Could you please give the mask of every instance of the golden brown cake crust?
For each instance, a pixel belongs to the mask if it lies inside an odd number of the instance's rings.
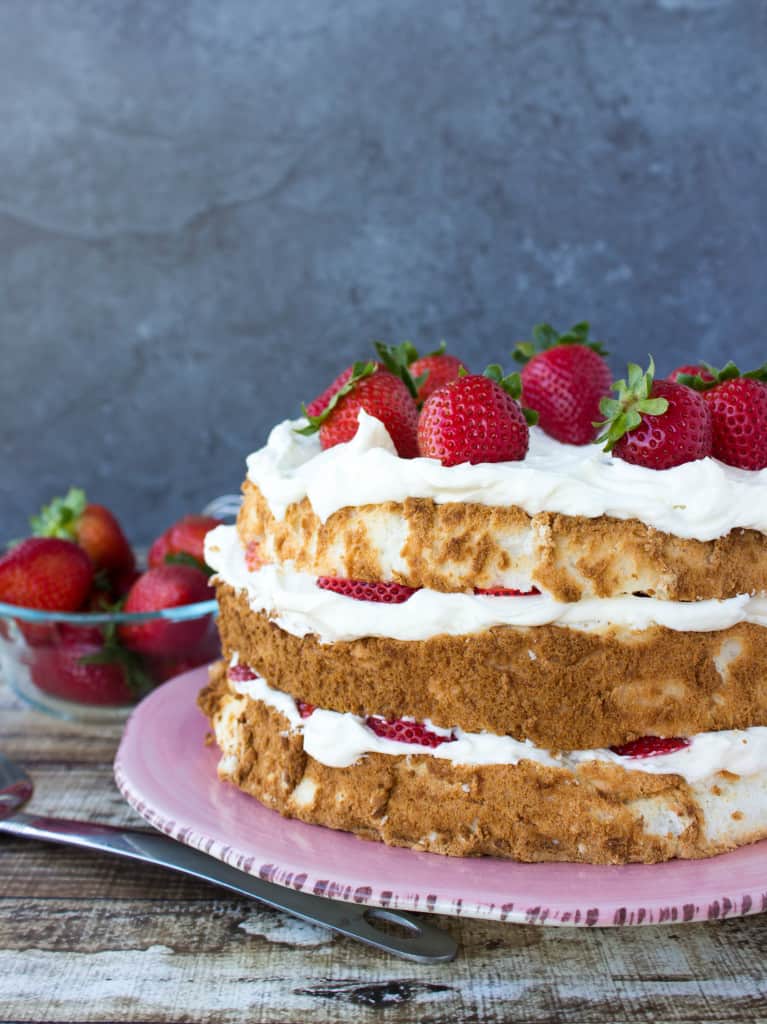
[[[472,636],[437,636],[425,641],[402,641],[373,637],[322,646],[314,635],[298,639],[270,622],[266,615],[252,611],[245,596],[219,581],[216,586],[220,607],[219,625],[225,658],[236,652],[266,678],[271,686],[320,707],[359,714],[375,713],[394,718],[408,715],[444,727],[512,735],[555,750],[590,749],[619,744],[644,735],[673,736],[767,724],[767,630],[745,623],[717,632],[678,632],[659,627],[635,632],[613,628],[595,633],[554,626],[529,628],[499,627]]]
[[[289,723],[281,714],[262,703],[231,694],[222,663],[213,669],[210,684],[200,693],[199,704],[215,729],[227,714],[234,729],[219,728],[219,739],[231,764],[221,775],[280,814],[392,844],[457,856],[490,855],[525,861],[575,861],[596,863],[657,862],[674,857],[701,858],[761,837],[761,831],[737,838],[707,839],[702,809],[692,788],[679,775],[649,775],[604,764],[583,764],[576,773],[525,761],[513,766],[458,766],[423,755],[399,756],[371,754],[347,768],[328,768],[304,753],[301,735],[289,731]],[[651,834],[647,824],[649,808],[667,810],[679,826],[662,834]]]
[[[436,504],[430,498],[339,509],[322,524],[307,498],[288,507],[284,520],[275,519],[258,487],[246,479],[238,527],[243,544],[256,543],[265,561],[293,562],[296,569],[318,575],[334,575],[367,580],[395,580],[409,586],[452,592],[496,585],[514,573],[517,589],[535,586],[563,601],[640,592],[668,600],[725,599],[739,594],[767,591],[767,536],[754,530],[736,530],[721,538],[707,542],[673,537],[633,520],[619,520],[604,516],[591,519],[545,512],[531,517],[518,507],[499,508],[469,503]],[[396,538],[396,553],[386,556],[378,537]]]

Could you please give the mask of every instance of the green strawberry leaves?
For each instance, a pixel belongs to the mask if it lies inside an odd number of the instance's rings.
[[[520,403],[524,417],[528,425],[535,425],[538,421],[538,413],[534,410],[521,405],[522,384],[519,372],[504,375],[502,368],[499,364],[489,364],[482,375],[494,381],[515,400]],[[459,370],[459,376],[466,376],[465,371]]]
[[[112,642],[106,640],[102,649],[91,654],[81,656],[78,661],[84,665],[118,665],[122,670],[125,681],[132,694],[138,697],[143,696],[154,688],[155,682],[144,666],[140,655],[123,647],[115,640]]]
[[[750,371],[741,372],[736,364],[730,360],[720,369],[704,361],[700,363],[712,376],[713,380],[709,381],[705,380],[698,374],[680,374],[677,379],[678,383],[683,384],[697,391],[707,391],[726,381],[738,378],[745,378],[752,379],[762,382],[767,382],[767,362]]]
[[[209,577],[214,573],[213,569],[187,552],[183,551],[167,553],[164,558],[165,564],[179,564],[188,566],[197,570]]]
[[[71,487],[64,497],[56,497],[47,505],[43,507],[38,515],[30,517],[30,525],[33,536],[44,537],[52,537],[71,541],[76,539],[76,531],[77,523],[85,510],[87,502],[85,491],[79,488]]]
[[[604,421],[593,424],[602,430],[594,443],[605,442],[604,450],[610,452],[621,437],[640,425],[643,415],[661,415],[667,411],[669,404],[667,398],[650,398],[655,372],[655,364],[651,355],[648,368],[645,372],[635,363],[628,364],[627,380],[623,379],[616,381],[612,388],[618,393],[617,399],[605,397],[600,400],[600,410],[605,417]]]
[[[136,652],[129,650],[120,643],[116,621],[109,621],[101,626],[103,641],[101,649],[90,654],[81,656],[78,660],[82,665],[117,665],[121,667],[126,684],[132,693],[138,697],[143,696],[155,687],[155,681],[145,667],[142,656]],[[112,603],[103,598],[99,602],[99,611],[111,614],[123,611],[125,601],[124,597]]]
[[[375,341],[374,346],[381,361],[388,371],[403,380],[413,398],[417,399],[419,390],[428,377],[428,372],[414,378],[410,372],[409,365],[420,358],[417,350],[410,341],[405,341],[397,345],[391,346],[379,341]]]
[[[309,436],[317,432],[327,420],[336,407],[339,401],[353,390],[357,383],[375,373],[378,368],[376,363],[372,361],[364,362],[358,361],[353,364],[352,375],[344,385],[336,391],[323,411],[318,416],[309,416],[305,404],[302,404],[302,412],[308,421],[308,425],[301,428],[294,428],[295,432],[304,436]]]
[[[547,323],[537,324],[532,330],[533,341],[523,341],[518,343],[511,354],[517,362],[526,363],[535,355],[561,345],[577,344],[586,346],[602,357],[609,354],[603,343],[589,338],[590,324],[585,320],[574,325],[567,331],[560,334],[553,326]]]

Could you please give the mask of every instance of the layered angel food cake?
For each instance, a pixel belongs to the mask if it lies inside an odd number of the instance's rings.
[[[418,414],[419,380],[411,382],[420,454],[402,454],[403,442],[383,405],[363,402],[365,389],[352,386],[335,405],[357,394],[344,440],[320,432],[306,433],[313,416],[276,425],[265,447],[248,458],[239,521],[208,533],[205,557],[215,573],[224,656],[198,699],[220,749],[219,776],[281,814],[400,846],[459,856],[489,855],[526,861],[645,862],[710,856],[767,835],[767,469],[742,469],[713,456],[710,424],[702,454],[658,470],[590,444],[566,444],[540,426],[525,427],[524,452],[488,444],[476,390],[458,387],[471,456],[515,452],[514,458],[458,460],[432,454],[425,426],[436,389]],[[640,420],[654,429],[689,399],[644,375],[638,398]],[[379,365],[361,380],[396,375]],[[708,402],[688,385],[674,383],[708,408]]]

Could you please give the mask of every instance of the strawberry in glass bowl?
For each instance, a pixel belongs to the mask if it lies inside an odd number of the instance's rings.
[[[33,535],[10,548],[0,560],[0,676],[29,704],[60,717],[81,721],[119,721],[150,690],[179,673],[217,659],[221,651],[215,624],[216,602],[208,582],[209,570],[199,562],[199,534],[221,522],[213,517],[184,517],[183,523],[193,520],[194,527],[176,531],[173,548],[154,559],[154,565],[143,571],[115,516],[103,506],[88,503],[82,490],[72,488],[64,498],[57,498],[30,521]]]

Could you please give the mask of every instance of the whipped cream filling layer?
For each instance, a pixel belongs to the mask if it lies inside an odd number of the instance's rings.
[[[767,769],[767,727],[702,733],[692,737],[689,746],[671,753],[642,758],[622,756],[607,748],[553,753],[531,743],[489,733],[468,733],[457,728],[452,730],[455,740],[431,747],[391,740],[379,736],[358,716],[318,708],[302,719],[293,696],[271,688],[262,677],[244,681],[229,680],[231,690],[245,699],[260,701],[284,715],[292,732],[302,733],[304,752],[328,767],[348,767],[369,753],[393,755],[424,755],[446,760],[457,765],[514,765],[526,759],[542,765],[573,770],[580,764],[596,761],[614,764],[627,770],[656,774],[677,774],[692,784],[723,770],[739,776],[748,776]],[[225,714],[217,725],[216,736],[225,758],[234,756],[229,737],[232,731]],[[449,736],[451,731],[437,728],[427,720],[424,724],[433,732]],[[233,706],[230,714],[237,715],[237,709]],[[232,664],[238,660],[235,653]]]
[[[767,596],[740,595],[726,600],[679,602],[630,596],[561,603],[547,595],[504,597],[419,590],[401,605],[361,601],[318,587],[314,576],[293,570],[289,564],[267,565],[252,573],[247,567],[241,543],[235,526],[219,526],[206,536],[205,559],[223,582],[246,594],[251,610],[267,614],[276,625],[299,638],[313,633],[324,644],[371,636],[402,640],[424,640],[437,635],[470,635],[501,625],[529,627],[551,624],[587,631],[617,626],[641,630],[656,624],[677,631],[717,631],[745,621],[767,627]]]
[[[361,410],[357,434],[350,442],[322,451],[317,434],[306,438],[294,432],[306,420],[287,420],[274,427],[265,447],[247,457],[248,478],[260,488],[275,518],[282,519],[289,505],[307,497],[322,522],[342,507],[405,501],[407,497],[430,498],[438,503],[472,502],[490,506],[519,506],[531,515],[545,511],[592,518],[605,515],[621,519],[635,519],[669,534],[708,542],[737,528],[751,528],[767,534],[767,469],[756,471],[739,470],[710,457],[662,471],[631,465],[602,451],[597,445],[574,446],[561,444],[536,427],[531,428],[529,452],[523,461],[444,467],[436,459],[400,459],[382,422]]]

